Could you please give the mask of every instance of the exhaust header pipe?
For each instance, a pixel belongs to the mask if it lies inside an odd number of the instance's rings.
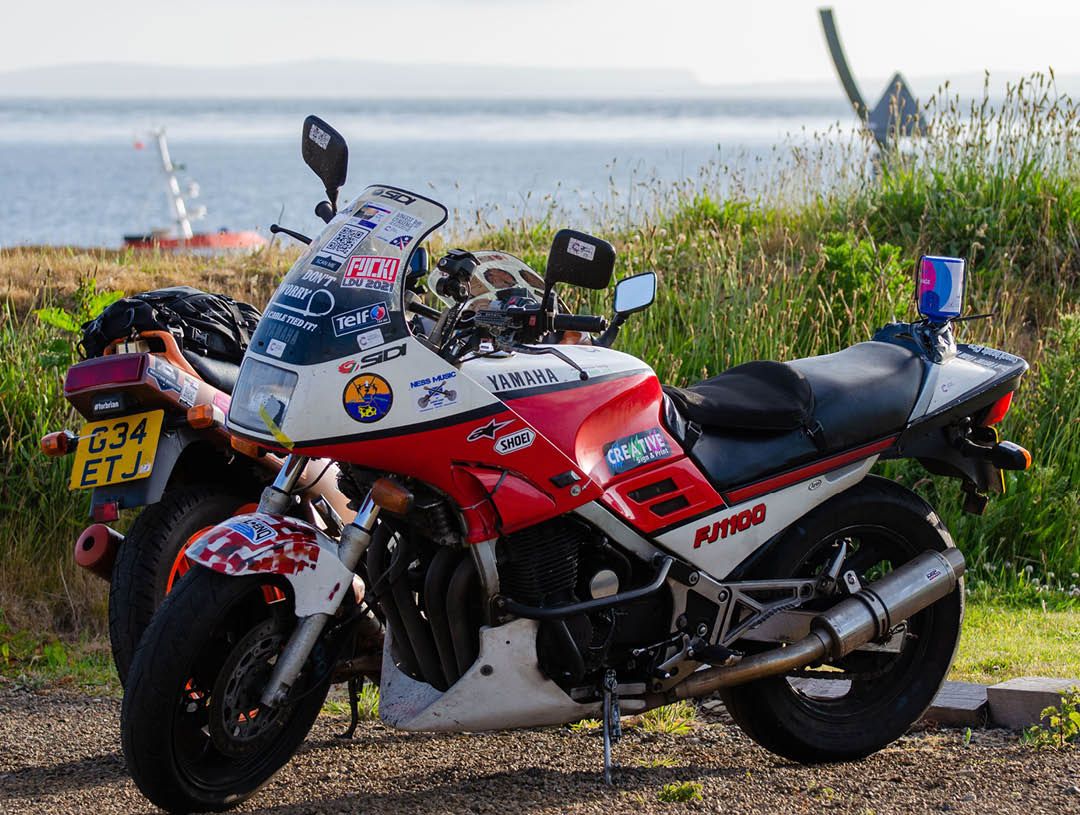
[[[885,637],[895,626],[950,594],[956,587],[965,570],[963,554],[954,547],[941,552],[929,550],[824,612],[813,620],[810,634],[797,642],[747,657],[732,666],[710,668],[696,672],[671,690],[660,704],[679,699],[701,697],[720,689],[791,671],[816,662],[840,659],[870,641]]]

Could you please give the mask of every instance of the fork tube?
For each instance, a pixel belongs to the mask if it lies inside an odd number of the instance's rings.
[[[276,476],[273,484],[265,488],[261,496],[259,507],[259,512],[270,514],[283,515],[292,507],[292,493],[296,488],[309,460],[307,456],[289,454],[284,460],[281,467]]]

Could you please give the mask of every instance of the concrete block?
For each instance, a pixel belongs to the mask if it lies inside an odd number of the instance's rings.
[[[924,715],[923,721],[950,727],[981,727],[986,724],[988,712],[987,687],[978,683],[956,682],[944,682],[930,707]]]
[[[1080,688],[1080,679],[1059,679],[1044,677],[1022,677],[988,687],[987,694],[991,723],[1013,729],[1022,729],[1039,722],[1041,711],[1048,706],[1057,706],[1060,702],[1062,695],[1072,687]]]

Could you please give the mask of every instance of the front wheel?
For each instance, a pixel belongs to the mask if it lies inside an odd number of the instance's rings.
[[[898,652],[860,650],[834,663],[729,688],[720,694],[730,714],[745,733],[770,751],[803,763],[854,760],[879,750],[903,734],[928,708],[948,673],[959,639],[963,614],[963,583],[953,593],[908,619]],[[891,481],[872,476],[812,511],[786,531],[751,577],[761,578],[808,577],[818,574],[834,556],[841,541],[848,546],[841,574],[853,569],[864,586],[929,549],[941,551],[954,545],[938,515],[919,497]],[[823,610],[836,601],[829,601],[811,610]]]
[[[260,576],[230,577],[197,567],[181,579],[154,616],[134,656],[121,712],[122,744],[127,766],[138,788],[155,804],[168,811],[221,810],[234,806],[254,794],[296,752],[316,718],[327,693],[330,673],[325,654],[317,647],[285,704],[272,710],[261,706],[260,695],[296,622],[288,599],[267,603],[269,581]]]

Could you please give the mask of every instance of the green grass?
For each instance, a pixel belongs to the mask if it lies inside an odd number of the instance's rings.
[[[676,782],[663,785],[657,795],[659,801],[665,803],[688,803],[702,800],[703,785],[699,782]]]
[[[950,679],[991,684],[1020,676],[1047,676],[1080,679],[1080,610],[1064,611],[1046,611],[1036,608],[1008,608],[977,603],[969,603],[959,650],[950,675]]]

